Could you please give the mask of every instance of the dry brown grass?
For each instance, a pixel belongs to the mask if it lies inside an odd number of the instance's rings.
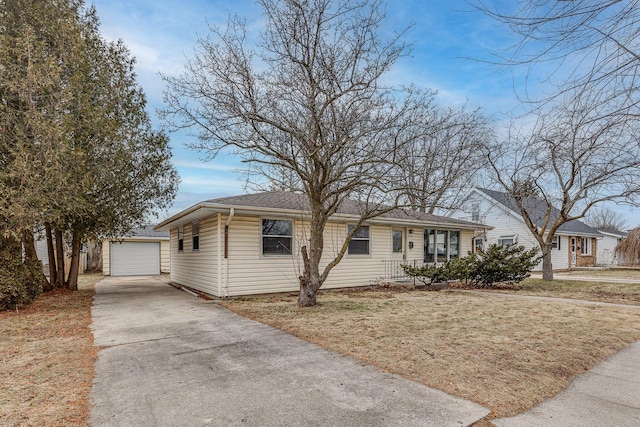
[[[96,350],[93,346],[93,337],[89,327],[91,320],[91,307],[94,290],[93,285],[103,276],[93,274],[80,276],[79,283],[80,290],[76,292],[58,290],[44,294],[30,306],[20,310],[0,313],[0,383],[2,387],[0,393],[0,424],[4,426],[37,426],[50,425],[54,426],[87,425],[89,409],[88,399],[92,384]]]
[[[529,278],[510,289],[499,289],[498,292],[540,296],[545,296],[576,299],[634,305],[640,305],[640,284],[619,283],[607,282],[592,282],[573,280],[555,279],[551,281]]]
[[[475,401],[490,408],[495,416],[507,416],[523,412],[564,388],[571,379],[636,340],[640,339],[640,309],[577,305],[565,303],[505,299],[453,291],[433,292],[418,291],[410,292],[359,291],[355,292],[325,292],[319,298],[319,306],[303,310],[295,306],[295,296],[278,296],[229,301],[223,304],[237,313],[273,326],[334,351],[363,360],[379,367],[463,398]]]

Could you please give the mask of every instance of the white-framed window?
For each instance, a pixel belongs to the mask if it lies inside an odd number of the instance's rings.
[[[393,253],[402,253],[403,251],[403,231],[401,230],[392,230],[392,249]]]
[[[592,255],[592,239],[589,237],[583,237],[581,243],[581,254],[584,255],[588,256]]]
[[[182,252],[184,248],[184,228],[183,226],[179,226],[178,229],[178,252]]]
[[[561,248],[561,236],[555,236],[551,244],[552,249],[555,249],[560,250]]]
[[[269,256],[288,255],[292,255],[293,239],[293,224],[291,220],[262,218],[261,223],[261,233],[262,255]]]
[[[517,242],[517,235],[505,235],[503,236],[499,236],[497,241],[499,246],[506,246],[514,244],[518,243]]]
[[[479,222],[480,220],[480,203],[476,202],[472,204],[472,222]]]
[[[199,251],[199,222],[196,221],[191,224],[192,234],[192,250],[195,251]]]
[[[370,255],[370,228],[366,225],[362,225],[355,231],[349,244],[347,253],[350,255]],[[347,233],[350,233],[354,227],[354,225],[347,225]]]

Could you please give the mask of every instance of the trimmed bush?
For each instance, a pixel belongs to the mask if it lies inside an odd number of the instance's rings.
[[[487,288],[492,287],[497,283],[515,284],[520,282],[530,276],[532,270],[538,263],[540,259],[538,255],[539,251],[536,247],[526,251],[524,246],[511,245],[505,246],[494,245],[489,246],[486,250],[472,255],[475,260],[475,268],[473,273],[474,277],[471,284],[477,287]]]
[[[431,264],[420,267],[415,267],[404,265],[403,268],[406,274],[428,284],[450,280],[458,280],[466,286],[485,288],[493,287],[497,284],[515,284],[530,276],[532,269],[539,263],[538,248],[527,250],[522,246],[513,245],[505,246],[494,245],[489,246],[485,251],[470,253],[469,257],[454,259],[440,266]]]

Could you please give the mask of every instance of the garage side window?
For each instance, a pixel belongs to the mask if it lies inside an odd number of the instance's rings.
[[[184,248],[184,230],[183,226],[180,226],[178,229],[178,252],[182,252]]]
[[[198,251],[199,249],[199,222],[195,222],[193,223],[192,224],[192,250],[194,251]]]
[[[291,255],[292,251],[292,221],[288,220],[268,219],[262,219],[261,235],[262,245],[262,255]]]

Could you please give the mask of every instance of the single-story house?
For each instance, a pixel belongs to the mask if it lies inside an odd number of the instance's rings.
[[[615,250],[617,245],[627,236],[626,232],[614,230],[597,229],[604,236],[598,241],[597,258],[597,265],[608,267],[614,265],[618,265],[619,263],[618,257]]]
[[[516,243],[528,249],[539,246],[533,235],[525,223],[513,197],[503,192],[482,188],[473,188],[465,197],[459,208],[449,212],[449,217],[483,223],[491,226],[486,232],[475,237],[473,246],[474,250],[493,244],[505,245]],[[578,220],[574,220],[561,225],[556,233],[551,252],[552,265],[554,270],[566,270],[575,267],[595,266],[597,262],[598,242],[603,236],[598,230]],[[532,198],[528,198],[525,202],[529,213],[536,225],[541,225],[548,206],[543,201]],[[552,220],[559,215],[559,210],[554,208],[551,213]],[[542,270],[542,262],[534,269]]]
[[[103,239],[102,244],[102,267],[104,275],[121,276],[146,275],[154,275],[170,272],[169,233],[165,231],[155,231],[153,225],[134,229],[129,235],[113,239]]]
[[[307,243],[309,213],[306,195],[290,192],[264,192],[203,201],[171,217],[156,226],[155,230],[170,231],[171,282],[208,294],[220,297],[291,291],[299,290],[298,278],[302,271],[300,248]],[[398,273],[403,263],[441,262],[467,254],[471,249],[474,236],[486,227],[480,224],[417,212],[394,210],[366,222],[356,233],[343,259],[331,272],[323,288],[367,286],[377,280],[391,278]],[[359,203],[348,199],[328,221],[324,235],[324,251],[321,268],[337,254],[349,230],[358,221]]]

